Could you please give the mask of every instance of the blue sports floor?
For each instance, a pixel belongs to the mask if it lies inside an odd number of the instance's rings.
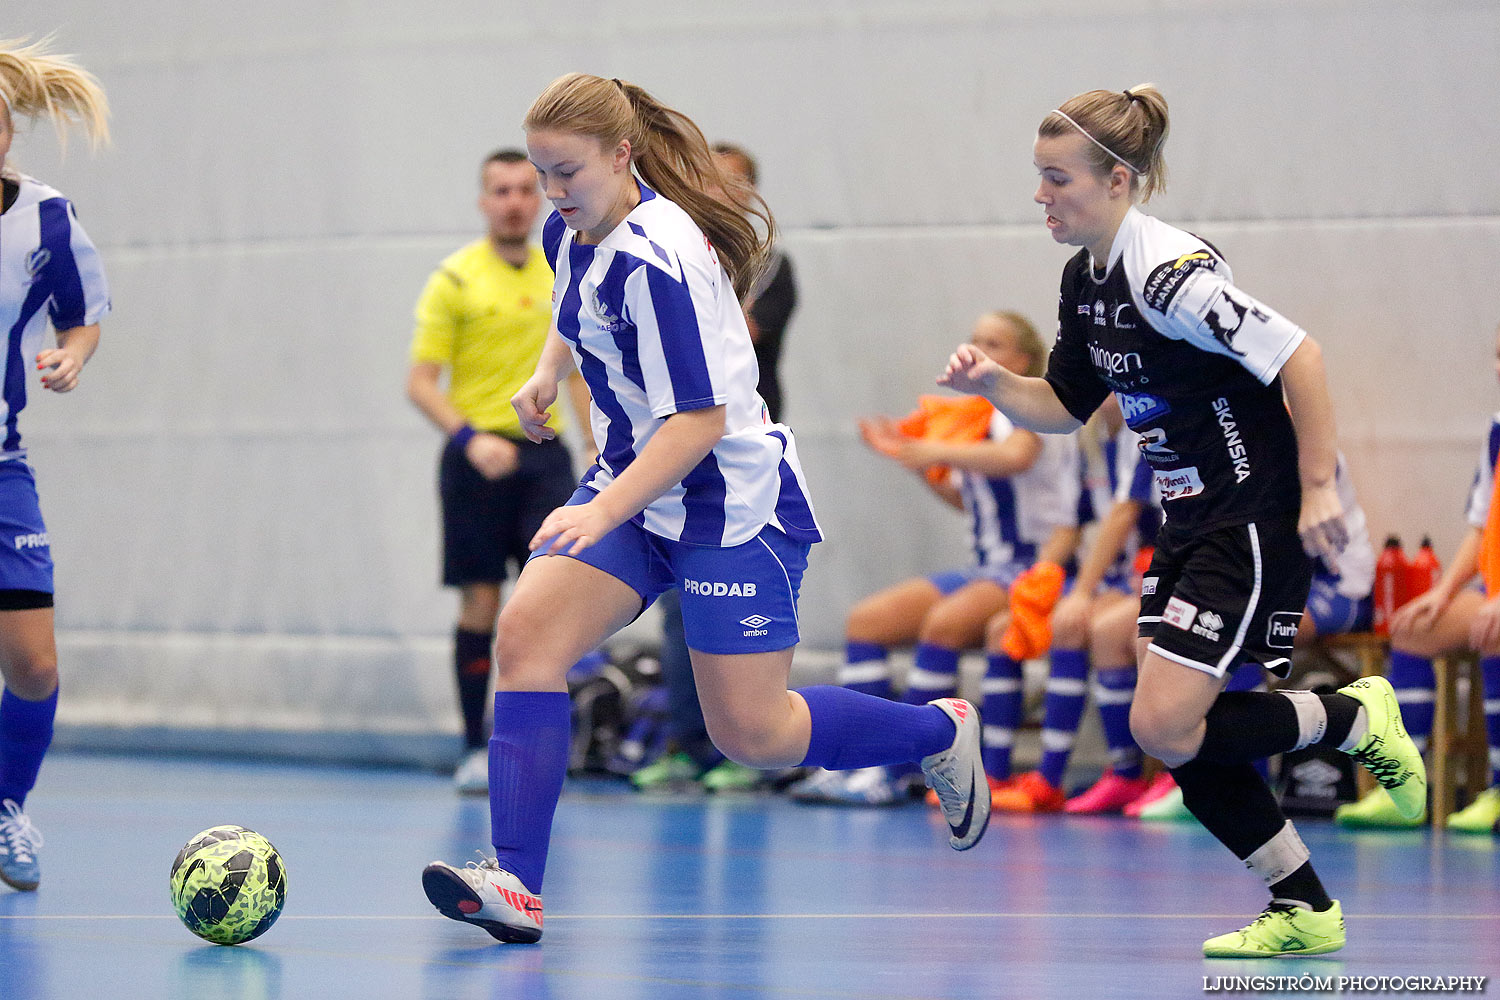
[[[920,806],[870,812],[806,806],[771,797],[673,799],[642,797],[605,782],[572,782],[560,807],[546,887],[547,930],[539,946],[498,945],[483,932],[437,916],[420,891],[420,869],[432,858],[461,862],[488,841],[487,803],[456,798],[445,778],[430,774],[53,753],[29,809],[45,838],[41,891],[21,895],[0,887],[0,999],[165,998],[264,1000],[271,998],[587,998],[987,998],[1202,997],[1219,976],[1500,976],[1500,840],[1414,833],[1355,833],[1307,820],[1299,826],[1329,887],[1343,901],[1351,943],[1327,958],[1258,962],[1206,961],[1199,953],[1201,939],[1242,924],[1263,905],[1263,889],[1196,825],[1146,826],[1125,819],[996,818],[984,842],[966,855],[950,851],[939,820]],[[237,948],[203,944],[179,924],[168,901],[167,871],[182,842],[201,829],[225,822],[254,827],[277,843],[288,868],[288,899],[283,916],[262,938]]]

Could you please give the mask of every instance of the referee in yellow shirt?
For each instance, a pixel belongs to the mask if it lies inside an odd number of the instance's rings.
[[[454,642],[454,663],[467,747],[454,778],[460,793],[487,793],[487,734],[485,723],[493,633],[509,562],[514,559],[517,573],[528,557],[528,542],[551,511],[567,502],[577,484],[568,453],[560,438],[536,444],[526,441],[509,400],[534,371],[550,326],[553,273],[540,248],[529,241],[542,202],[535,172],[523,152],[504,148],[490,155],[481,166],[478,206],[488,225],[487,235],[451,254],[430,277],[418,302],[407,396],[448,438],[440,459],[439,480],[443,525],[443,583],[460,589],[461,601]],[[567,385],[585,443],[590,449],[587,389],[575,373]]]

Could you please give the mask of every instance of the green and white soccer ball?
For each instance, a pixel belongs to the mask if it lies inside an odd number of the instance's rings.
[[[171,895],[176,912],[188,929],[203,939],[220,944],[239,944],[262,935],[276,920],[284,905],[286,889],[285,869],[276,848],[260,834],[238,826],[226,825],[202,831],[187,842],[172,865],[170,880]]]

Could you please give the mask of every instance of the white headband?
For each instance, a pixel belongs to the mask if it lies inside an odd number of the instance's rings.
[[[1051,113],[1060,116],[1078,131],[1114,159],[1138,176],[1143,175],[1145,172],[1116,153],[1092,135],[1065,113],[1058,109],[1054,109]]]
[[[9,97],[4,89],[0,89],[0,103],[3,103],[8,111],[14,112]]]

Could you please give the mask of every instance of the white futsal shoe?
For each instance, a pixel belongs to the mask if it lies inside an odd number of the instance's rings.
[[[984,834],[990,814],[990,791],[983,767],[980,740],[981,725],[978,710],[970,702],[955,698],[942,698],[928,703],[940,709],[952,719],[956,728],[955,740],[948,749],[924,758],[921,765],[928,785],[936,794],[950,830],[950,845],[956,850],[966,850],[974,846]]]
[[[422,873],[423,888],[430,901],[444,916],[479,926],[499,941],[510,943],[533,943],[541,939],[543,924],[543,909],[541,897],[531,893],[515,875],[499,867],[496,858],[486,858],[478,863],[470,862],[462,869],[438,861],[429,864]]]

